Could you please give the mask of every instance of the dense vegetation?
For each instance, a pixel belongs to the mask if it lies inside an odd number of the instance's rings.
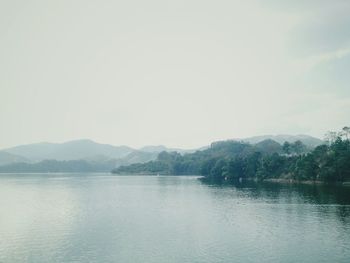
[[[159,154],[157,160],[142,164],[135,164],[128,166],[122,166],[112,171],[115,173],[150,174],[168,174],[181,175],[190,174],[197,175],[202,174],[207,180],[222,181],[232,181],[246,178],[259,180],[272,179],[285,179],[301,181],[306,180],[332,182],[337,182],[350,181],[350,144],[349,140],[350,132],[350,128],[344,127],[340,133],[330,132],[327,136],[327,144],[318,146],[312,150],[308,149],[304,144],[299,141],[292,143],[285,142],[282,146],[276,142],[271,140],[266,140],[257,144],[253,145],[247,143],[235,141],[225,141],[213,143],[209,149],[189,154],[181,155],[175,152],[170,153],[164,152]]]

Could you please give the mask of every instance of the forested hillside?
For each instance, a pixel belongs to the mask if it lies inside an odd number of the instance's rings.
[[[129,166],[122,166],[112,171],[113,173],[144,174],[202,175],[209,180],[222,181],[232,181],[246,178],[260,180],[281,178],[301,181],[306,180],[332,182],[339,182],[350,181],[350,129],[345,126],[341,132],[330,132],[327,136],[328,140],[326,144],[318,146],[312,150],[306,147],[302,142],[298,141],[291,143],[285,142],[282,146],[273,140],[266,140],[254,145],[248,143],[236,141],[223,141],[213,143],[210,148],[190,154],[181,155],[175,152],[170,153],[164,152],[159,154],[157,160],[142,164],[133,164]]]

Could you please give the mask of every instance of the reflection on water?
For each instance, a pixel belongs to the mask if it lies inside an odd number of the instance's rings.
[[[168,177],[116,176],[105,174],[57,174],[53,175],[27,174],[0,175],[0,262],[166,262],[349,262],[350,254],[350,188],[332,186],[261,184],[248,182],[233,186],[212,185],[204,184],[195,177]]]
[[[301,206],[301,204],[312,205],[317,208],[322,212],[325,207],[333,207],[339,217],[337,218],[345,223],[349,223],[350,217],[350,187],[335,185],[302,184],[283,184],[268,182],[263,182],[245,181],[241,183],[229,184],[222,185],[224,184],[203,183],[210,187],[214,187],[219,189],[234,188],[236,191],[250,199],[260,202],[267,203],[275,203]]]

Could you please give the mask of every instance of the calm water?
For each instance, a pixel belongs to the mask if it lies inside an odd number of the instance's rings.
[[[350,262],[350,188],[329,188],[309,186],[253,185],[242,185],[235,187],[206,185],[194,177],[166,177],[116,176],[105,174],[67,174],[47,175],[27,174],[25,175],[0,175],[0,262],[101,262],[142,263],[155,262],[159,263],[174,262],[179,263],[192,262],[328,262]]]

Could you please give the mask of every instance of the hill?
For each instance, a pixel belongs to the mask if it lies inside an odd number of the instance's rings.
[[[266,139],[264,140],[259,142],[255,144],[255,148],[259,151],[263,153],[269,154],[278,153],[282,153],[282,145],[277,142],[271,139]]]
[[[282,147],[278,142],[268,139],[259,142],[254,145],[243,141],[237,141],[233,140],[216,142],[211,144],[210,148],[192,153],[183,155],[176,152],[161,152],[155,161],[139,164],[141,163],[116,168],[111,172],[122,174],[142,174],[185,175],[202,175],[206,180],[220,182],[227,182],[242,181],[243,179],[256,180],[282,180],[290,182],[301,181],[335,183],[350,182],[350,130],[345,127],[342,132],[334,133],[328,144],[322,144],[311,150],[299,140],[289,143],[284,143]]]
[[[236,155],[246,155],[255,151],[265,154],[282,153],[283,151],[281,143],[287,141],[291,142],[300,140],[308,143],[310,149],[314,145],[322,143],[322,141],[314,137],[303,135],[296,136],[286,135],[264,135],[245,139],[240,142],[232,140],[215,142],[209,147],[203,147],[197,150],[186,150],[168,147],[161,145],[143,147],[139,150],[126,146],[115,146],[106,144],[102,144],[89,140],[78,140],[61,143],[39,143],[17,146],[0,151],[0,166],[8,165],[2,171],[18,171],[31,171],[44,172],[53,170],[76,171],[80,166],[83,171],[108,171],[112,169],[117,172],[130,173],[200,174],[201,165],[208,159],[217,158],[232,158]],[[78,161],[69,163],[63,161]],[[127,167],[134,164],[135,166]]]
[[[151,161],[157,159],[158,152],[136,150],[126,146],[115,146],[97,143],[90,140],[78,140],[60,144],[50,143],[39,143],[19,146],[7,149],[6,150],[12,152],[0,151],[0,172],[89,172],[108,172],[113,169],[122,165],[129,165],[135,163],[142,163]]]
[[[231,140],[227,141],[220,141],[212,143],[208,149],[203,150],[199,150],[195,152],[182,155],[177,152],[160,152],[156,160],[145,163],[137,163],[126,166],[121,166],[113,170],[112,173],[129,174],[163,174],[186,175],[191,175],[200,174],[204,163],[210,160],[222,158],[233,157],[240,155],[244,156],[254,152],[255,147],[247,143],[244,143]]]

